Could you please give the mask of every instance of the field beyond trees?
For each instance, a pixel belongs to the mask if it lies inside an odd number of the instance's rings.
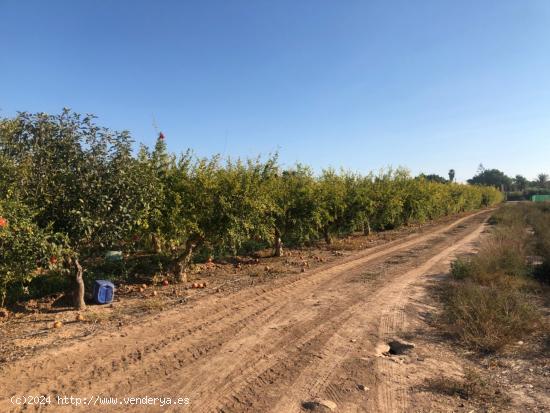
[[[188,268],[194,261],[236,256],[271,247],[277,256],[283,255],[283,246],[304,246],[323,240],[329,245],[333,238],[357,232],[381,231],[489,206],[501,201],[501,193],[494,188],[450,183],[440,183],[412,177],[403,169],[389,170],[364,176],[344,171],[324,170],[319,176],[304,165],[284,169],[278,164],[276,155],[264,160],[223,160],[219,157],[197,158],[190,152],[176,156],[168,153],[164,136],[161,132],[153,149],[142,146],[135,155],[131,138],[127,132],[113,131],[96,124],[93,116],[84,116],[65,110],[59,115],[21,113],[16,118],[0,120],[0,306],[64,288],[73,290],[73,300],[76,308],[85,308],[84,287],[97,275],[132,278],[128,267],[112,269],[110,275],[99,265],[108,251],[122,251],[126,257],[152,252],[157,275],[176,282],[185,282]]]

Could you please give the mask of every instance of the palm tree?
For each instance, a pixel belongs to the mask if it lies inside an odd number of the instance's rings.
[[[455,171],[454,169],[450,169],[448,173],[450,183],[451,181],[451,184],[454,180],[455,176]]]

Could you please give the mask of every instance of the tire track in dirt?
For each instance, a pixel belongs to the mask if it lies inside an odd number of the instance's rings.
[[[399,413],[408,411],[406,388],[404,379],[398,372],[398,364],[396,364],[395,359],[379,357],[375,362],[375,370],[384,378],[376,390],[376,411],[382,413]],[[403,298],[404,289],[399,289],[390,301],[396,304],[388,308],[387,312],[382,315],[378,335],[383,344],[394,338],[406,329],[405,307],[407,300]],[[453,253],[478,238],[484,229],[484,225],[480,225],[472,232],[456,243],[431,258],[418,268],[411,271],[404,276],[409,284],[419,277],[427,273],[435,266],[442,261],[449,260]]]
[[[315,271],[278,280],[269,285],[254,287],[223,297],[209,296],[192,306],[168,311],[139,325],[124,327],[122,336],[116,333],[68,346],[61,351],[49,351],[29,360],[23,360],[2,370],[0,411],[10,411],[11,405],[4,404],[5,396],[32,392],[71,394],[109,394],[131,392],[149,395],[175,393],[190,395],[195,403],[191,411],[246,411],[242,403],[233,398],[258,382],[273,384],[286,369],[297,373],[296,367],[324,360],[318,367],[318,379],[310,384],[317,394],[324,389],[333,370],[353,347],[341,339],[357,328],[358,313],[367,313],[369,304],[376,305],[370,297],[365,300],[361,289],[345,290],[346,297],[341,297],[341,286],[358,275],[366,264],[379,260],[393,253],[450,235],[464,222],[477,221],[483,212],[462,218],[425,234],[414,235],[371,249]],[[96,353],[109,355],[104,359],[89,361]],[[317,307],[303,307],[316,300],[322,303]],[[165,411],[149,408],[145,411]]]
[[[310,397],[315,397],[325,385],[334,370],[349,351],[351,347],[346,344],[352,335],[346,334],[346,331],[354,331],[354,324],[360,324],[359,320],[362,322],[373,321],[372,317],[368,316],[362,319],[356,314],[368,314],[365,309],[378,306],[383,308],[386,294],[382,291],[377,290],[377,296],[373,299],[368,298],[350,309],[348,314],[344,312],[333,330],[334,325],[324,325],[327,336],[322,340],[322,358],[316,357],[308,357],[308,354],[292,352],[287,355],[287,359],[294,359],[293,370],[298,373],[299,377],[289,378],[288,362],[273,367],[255,380],[250,383],[248,392],[242,392],[233,403],[229,403],[224,411],[259,411],[290,412],[299,410],[299,400],[306,400]],[[285,391],[275,391],[281,399],[273,409],[269,408],[270,403],[256,405],[254,400],[267,399],[262,394],[262,389],[268,387],[273,391],[274,376],[279,380],[287,380],[284,385]],[[312,348],[318,351],[319,347],[312,343]],[[352,324],[347,324],[351,318]],[[318,366],[312,366],[312,362]],[[391,292],[391,285],[388,292]]]
[[[300,363],[312,359],[326,359],[328,355],[324,354],[319,355],[318,343],[323,342],[325,346],[330,348],[331,343],[326,343],[326,340],[334,340],[334,331],[341,325],[345,325],[350,318],[355,318],[357,313],[363,310],[360,308],[365,305],[364,296],[360,294],[357,298],[347,304],[349,306],[356,302],[360,303],[345,311],[332,326],[323,325],[321,320],[319,324],[315,324],[316,330],[325,330],[325,332],[317,336],[312,340],[306,343],[310,354],[314,349],[313,357],[305,357],[301,347],[296,351],[289,352],[292,353],[299,353]],[[256,377],[248,384],[248,388],[255,388],[257,393],[259,388],[271,387],[275,380],[274,377],[279,378],[284,375],[278,370],[286,370],[285,359],[292,358],[286,349],[281,352],[284,356],[283,361],[279,361],[277,365],[269,364],[269,369],[265,369],[263,373]],[[240,411],[238,405],[244,406],[249,405],[253,405],[253,399],[260,395],[253,392],[252,397],[248,396],[241,396],[241,400],[226,405],[223,411]],[[327,363],[323,363],[323,371],[316,372],[315,376],[328,378],[334,366],[338,364],[337,361],[331,364]],[[235,390],[239,388],[242,383],[231,383],[232,394],[229,397],[233,397]],[[348,274],[349,277],[343,276],[339,278],[339,282],[345,282],[351,277],[355,277],[359,274]],[[339,351],[333,351],[329,354],[345,354],[345,342]],[[273,411],[290,411],[287,406],[277,408]],[[264,411],[265,406],[255,406],[256,411]],[[213,411],[208,408],[202,409],[198,411]],[[317,387],[321,388],[323,384],[317,383]],[[451,229],[446,229],[441,232],[446,232]],[[305,387],[312,387],[310,383]],[[328,337],[324,337],[328,331]]]
[[[381,316],[382,334],[377,334],[378,339],[389,337],[397,331],[401,331],[405,324],[404,302],[402,302],[402,296],[407,286],[442,257],[451,253],[464,242],[468,242],[472,237],[476,238],[482,227],[478,227],[472,234],[468,235],[461,241],[445,249],[418,268],[391,279],[390,283],[377,290],[377,295],[371,300],[367,299],[350,310],[352,314],[346,319],[350,320],[335,331],[325,345],[324,357],[308,367],[289,387],[290,389],[270,411],[275,412],[291,412],[300,411],[300,406],[298,402],[324,395],[338,404],[342,398],[340,393],[328,383],[331,377],[348,354],[356,350],[361,343],[368,340],[372,330],[367,327],[370,323],[376,325],[378,314],[369,313],[368,309],[374,307],[386,312]],[[379,410],[390,412],[406,411],[406,397],[403,386],[382,387],[385,403],[379,403],[389,407],[385,410]],[[392,374],[395,363],[391,360],[380,359],[387,363],[387,369],[382,369],[382,374],[388,375],[389,380],[395,380],[401,382],[400,377]],[[357,340],[358,334],[364,335],[363,340]]]

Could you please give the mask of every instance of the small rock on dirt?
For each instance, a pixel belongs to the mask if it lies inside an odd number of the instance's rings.
[[[356,386],[358,390],[363,391],[368,391],[369,389],[369,388],[362,384],[357,384],[357,386]]]
[[[315,399],[315,400],[303,402],[302,407],[307,410],[315,412],[319,412],[323,413],[334,412],[336,411],[337,406],[335,402],[329,400]]]

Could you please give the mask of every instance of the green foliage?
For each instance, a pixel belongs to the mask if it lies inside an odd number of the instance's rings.
[[[544,188],[546,188],[548,183],[548,174],[542,173],[541,173],[537,175],[536,183],[537,183],[539,187]]]
[[[523,191],[528,187],[529,181],[524,176],[520,175],[516,175],[513,179],[513,188],[518,191]]]
[[[475,273],[475,267],[471,260],[457,259],[451,263],[451,274],[455,279],[459,280],[463,280],[473,276]]]
[[[92,116],[83,116],[66,109],[59,115],[20,113],[15,119],[0,121],[0,172],[8,176],[7,183],[0,185],[0,191],[6,196],[19,201],[33,211],[33,223],[41,230],[49,230],[63,235],[66,247],[63,261],[67,269],[72,266],[78,288],[74,300],[80,308],[84,306],[83,272],[78,260],[93,254],[97,251],[120,244],[143,222],[143,213],[147,211],[149,195],[146,186],[142,186],[139,164],[133,156],[128,132],[116,132],[96,125]]]
[[[449,182],[445,178],[439,175],[435,174],[421,174],[417,177],[420,179],[426,179],[424,180],[440,183],[444,183]]]
[[[363,177],[349,173],[326,170],[317,178],[309,168],[299,165],[293,169],[281,171],[274,157],[266,161],[230,162],[221,164],[217,157],[210,159],[195,159],[188,151],[177,162],[173,159],[160,167],[149,167],[152,177],[156,175],[157,187],[162,188],[158,213],[152,214],[148,228],[158,234],[177,256],[188,242],[206,246],[217,254],[233,254],[248,240],[270,244],[277,234],[288,244],[302,245],[324,238],[328,243],[333,235],[340,235],[364,229],[367,224],[381,230],[415,222],[421,222],[451,213],[462,212],[494,204],[502,200],[500,192],[492,188],[447,184],[411,178],[406,170],[385,171],[376,176]],[[142,162],[156,165],[158,148]]]
[[[114,132],[96,125],[92,116],[82,116],[65,110],[59,115],[21,113],[12,121],[0,125],[0,154],[16,165],[20,200],[37,212],[36,221],[41,228],[51,225],[53,230],[64,234],[69,238],[71,247],[80,252],[86,249],[111,246],[123,239],[132,230],[139,219],[146,196],[135,172],[136,166],[131,150],[131,141],[128,132]]]
[[[468,180],[468,183],[475,185],[480,185],[491,186],[495,187],[499,189],[503,188],[507,191],[511,189],[512,183],[512,179],[504,174],[503,172],[497,169],[485,169],[481,167],[479,173],[472,178]]]
[[[344,177],[339,175],[333,170],[324,170],[316,186],[316,194],[315,194],[317,210],[317,221],[319,224],[319,229],[323,235],[327,243],[331,243],[331,233],[337,233],[344,229],[346,225],[346,212],[347,206],[346,201],[348,189]]]
[[[280,233],[283,240],[288,244],[299,245],[307,244],[318,239],[318,230],[321,225],[319,221],[320,217],[316,200],[316,190],[317,182],[310,168],[298,164],[295,168],[273,174],[266,189],[270,193],[271,203],[271,210],[269,216],[276,230]]]
[[[58,242],[65,270],[72,264],[77,283],[82,284],[78,261],[103,255],[106,249],[123,249],[127,251],[154,246],[155,251],[175,264],[173,271],[183,274],[185,266],[191,262],[194,251],[217,255],[234,255],[253,246],[278,245],[278,241],[299,246],[357,231],[383,230],[491,205],[501,200],[501,194],[494,188],[453,184],[427,178],[413,179],[405,169],[389,170],[365,176],[328,169],[317,177],[310,168],[300,165],[282,170],[275,156],[266,159],[220,161],[220,157],[198,158],[189,151],[177,157],[168,152],[164,135],[160,134],[153,149],[142,146],[135,156],[132,151],[132,141],[128,133],[113,131],[97,125],[93,116],[84,116],[65,110],[59,115],[20,113],[16,118],[0,120],[0,199],[20,203],[29,212],[25,219],[39,232],[60,234],[63,238]],[[39,252],[34,242],[29,242],[28,256],[31,263]],[[33,270],[27,265],[23,275]]]
[[[0,201],[0,307],[5,304],[9,290],[11,293],[8,301],[13,301],[23,296],[30,281],[39,274],[36,268],[53,266],[60,248],[55,243],[60,241],[47,231],[38,227],[34,221],[34,216],[28,207],[16,201]]]

